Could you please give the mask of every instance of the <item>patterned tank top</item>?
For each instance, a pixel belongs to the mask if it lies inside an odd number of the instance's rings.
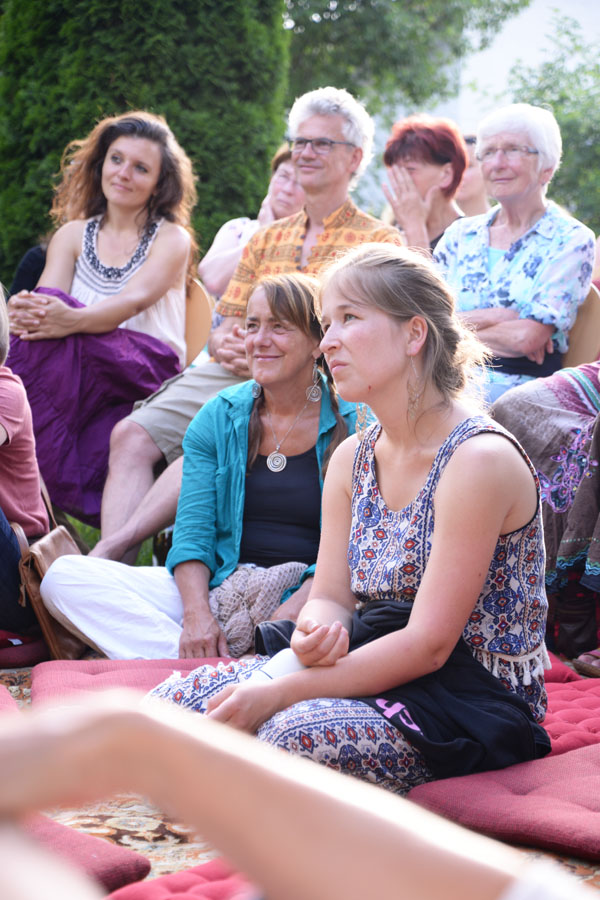
[[[547,705],[543,669],[550,666],[544,642],[547,602],[544,586],[544,552],[539,483],[534,469],[522,448],[511,434],[484,415],[463,420],[450,434],[439,449],[423,486],[413,501],[399,511],[389,510],[379,492],[375,467],[375,445],[381,430],[379,423],[370,427],[356,450],[352,480],[352,525],[348,553],[352,590],[360,603],[378,600],[414,601],[430,555],[434,527],[436,487],[452,454],[466,440],[481,433],[492,432],[505,436],[515,445],[527,463],[535,480],[538,500],[536,513],[528,525],[499,537],[484,585],[463,632],[463,637],[473,654],[489,671],[528,703],[537,720],[543,719]]]

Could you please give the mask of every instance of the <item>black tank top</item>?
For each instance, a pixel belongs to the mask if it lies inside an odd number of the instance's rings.
[[[304,453],[287,457],[286,469],[275,473],[270,471],[266,464],[266,457],[259,455],[246,479],[243,527],[239,561],[267,567],[286,562],[295,561],[311,565],[316,561],[320,535],[321,495],[318,464],[315,446]]]

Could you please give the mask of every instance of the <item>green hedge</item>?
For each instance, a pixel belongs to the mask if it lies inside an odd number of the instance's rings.
[[[206,249],[219,225],[231,216],[256,213],[265,190],[269,157],[285,132],[284,103],[288,67],[287,33],[282,27],[283,0],[90,0],[4,0],[0,28],[0,278],[9,283],[20,256],[48,227],[52,184],[64,146],[70,139],[83,137],[100,117],[142,107],[164,115],[192,160],[198,177],[198,202],[194,222],[201,247]]]

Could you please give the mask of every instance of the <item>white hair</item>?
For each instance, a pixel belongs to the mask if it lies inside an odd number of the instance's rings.
[[[288,117],[288,137],[294,141],[300,124],[312,116],[341,116],[344,120],[342,131],[347,141],[362,149],[362,158],[352,180],[353,185],[365,171],[373,155],[374,122],[364,106],[346,90],[327,86],[304,94],[295,100]]]
[[[476,154],[480,154],[483,142],[492,139],[500,132],[507,131],[525,135],[527,141],[539,154],[539,169],[551,169],[553,176],[559,166],[562,152],[562,141],[559,126],[554,116],[549,110],[526,103],[515,103],[498,109],[487,115],[478,126],[477,135]]]

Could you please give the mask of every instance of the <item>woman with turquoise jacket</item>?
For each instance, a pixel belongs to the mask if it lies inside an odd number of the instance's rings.
[[[56,560],[43,581],[42,594],[47,607],[64,624],[110,658],[198,658],[247,652],[252,646],[254,625],[269,618],[295,619],[306,599],[319,542],[322,480],[331,452],[356,426],[356,407],[337,398],[332,382],[319,366],[321,329],[313,308],[318,282],[312,277],[295,273],[265,279],[257,287],[249,300],[245,335],[246,351],[253,380],[223,391],[204,406],[191,423],[184,440],[183,472],[171,549],[164,568],[131,567],[113,559],[67,556]],[[114,555],[117,542],[121,551],[155,529],[158,516],[168,519],[169,503],[157,481],[154,492],[114,542],[99,549],[104,555]],[[171,496],[177,493],[179,475],[176,462],[165,473]],[[283,604],[281,596],[295,589]]]

